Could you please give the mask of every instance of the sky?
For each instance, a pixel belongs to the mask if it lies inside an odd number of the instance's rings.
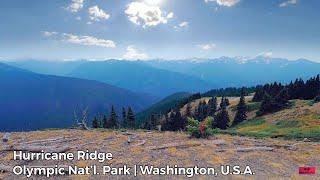
[[[320,62],[320,0],[314,0],[27,0],[0,0],[0,60],[18,60],[28,59],[51,60],[69,60],[84,59],[99,60],[115,58],[133,60],[164,59],[168,60],[194,58],[214,58],[223,56],[236,57],[253,57],[258,56],[286,58],[292,60],[302,58]]]

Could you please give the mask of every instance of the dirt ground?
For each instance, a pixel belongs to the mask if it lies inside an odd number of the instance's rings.
[[[183,167],[190,167],[194,166],[203,167],[220,167],[220,165],[239,165],[243,169],[247,164],[255,174],[253,175],[230,175],[224,176],[219,174],[218,176],[193,176],[193,179],[235,179],[320,179],[319,169],[320,167],[320,146],[319,142],[290,141],[278,139],[257,139],[225,135],[218,135],[209,139],[190,139],[185,133],[173,132],[160,132],[132,131],[128,132],[95,130],[86,131],[74,130],[49,130],[47,131],[40,131],[12,133],[7,143],[1,142],[0,155],[0,164],[11,167],[18,165],[35,166],[74,165],[81,167],[93,165],[101,166],[108,165],[115,167],[119,167],[123,165],[133,166],[136,165],[150,165],[161,167],[168,165],[172,166],[177,165]],[[13,161],[13,151],[6,151],[4,147],[20,145],[26,142],[58,138],[59,137],[65,137],[65,139],[74,139],[70,142],[55,143],[54,146],[58,147],[67,146],[71,148],[68,152],[72,152],[76,153],[77,150],[84,150],[104,152],[112,152],[114,159],[101,163],[93,160],[85,161],[45,161],[41,160],[27,161]],[[161,175],[148,176],[138,175],[137,177],[131,176],[87,175],[66,175],[53,177],[53,179],[158,179],[187,179],[186,175],[172,176],[159,176]],[[316,175],[298,175],[298,168],[302,166],[315,166],[317,169]],[[270,151],[261,151],[257,150],[246,152],[238,152],[236,148],[246,148],[250,147],[268,147],[273,149]],[[17,176],[10,172],[0,173],[0,179],[26,179],[26,176]],[[46,179],[42,176],[32,176],[31,179]],[[0,138],[4,135],[0,133]],[[130,140],[128,144],[128,136]],[[217,151],[225,150],[221,152]]]

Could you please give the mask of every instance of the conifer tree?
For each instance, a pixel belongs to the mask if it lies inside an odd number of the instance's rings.
[[[226,97],[224,101],[226,102],[224,102],[226,107],[230,105],[229,99],[227,98]]]
[[[187,117],[191,117],[192,116],[191,107],[190,103],[188,103],[186,107],[186,111],[185,116]]]
[[[223,106],[225,106],[225,97],[223,96],[222,95],[221,99],[219,107],[221,107],[218,109],[222,109]]]
[[[272,97],[267,93],[265,93],[262,101],[261,104],[259,111],[257,113],[258,116],[260,116],[266,113],[267,112],[272,112],[272,111],[274,107],[274,101]]]
[[[150,128],[148,129],[153,130],[155,129],[157,125],[157,121],[156,114],[154,113],[152,113],[150,117],[150,121],[149,119],[150,124]]]
[[[200,111],[199,113],[200,107],[199,108],[200,104],[197,106],[195,107],[194,114],[193,116],[195,117],[193,118],[198,120],[200,115]]]
[[[123,128],[127,128],[128,127],[127,116],[126,110],[123,106],[122,108],[122,126]]]
[[[221,110],[220,110],[215,118],[215,126],[218,128],[223,129],[227,129],[229,127],[229,123],[230,121],[228,113],[226,109],[226,106],[222,103],[223,106],[221,108]]]
[[[235,117],[233,121],[232,126],[234,126],[246,120],[247,116],[246,114],[247,110],[247,107],[245,103],[245,95],[244,88],[243,88],[241,93],[240,100],[237,106],[237,111]]]
[[[129,128],[135,128],[135,116],[133,111],[131,107],[128,107],[127,119],[127,123]]]
[[[212,97],[212,99],[210,99],[208,105],[209,103],[209,111],[208,115],[214,117],[215,114],[217,110],[217,98],[216,97]]]
[[[289,100],[288,102],[289,96],[287,88],[283,88],[275,98],[275,102],[276,106],[274,108],[275,110],[279,110],[287,106],[289,102]]]
[[[175,109],[172,113],[171,111],[170,117],[171,121],[170,122],[170,130],[175,131],[179,130],[183,130],[185,128],[186,124],[185,118],[182,117],[179,109]]]
[[[116,113],[113,105],[112,104],[111,113],[109,119],[107,123],[107,128],[118,128],[118,117]]]
[[[108,121],[106,115],[104,115],[102,119],[102,124],[103,128],[108,128]]]
[[[92,122],[92,128],[99,128],[99,123],[97,117],[94,117],[94,118]]]

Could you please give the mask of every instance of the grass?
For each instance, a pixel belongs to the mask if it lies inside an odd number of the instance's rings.
[[[260,106],[261,106],[261,102],[250,102],[252,103],[248,103],[247,106],[248,109],[246,109],[250,112],[251,111],[259,110]]]
[[[296,139],[302,139],[307,138],[316,141],[320,141],[320,129],[319,125],[315,125],[313,121],[319,121],[313,117],[309,117],[305,119],[284,120],[280,120],[276,122],[269,122],[263,117],[251,119],[241,123],[237,126],[226,130],[214,129],[213,133],[225,134],[242,136],[246,136],[258,138],[273,138]],[[312,123],[308,122],[308,118],[312,118]]]
[[[287,121],[279,121],[276,123],[276,127],[279,128],[288,128],[299,127],[300,123],[298,120],[289,120]]]

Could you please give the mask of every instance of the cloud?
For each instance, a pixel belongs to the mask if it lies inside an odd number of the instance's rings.
[[[144,60],[148,59],[148,55],[147,54],[138,52],[138,51],[135,47],[131,45],[132,46],[128,46],[126,50],[126,52],[123,56],[124,59],[129,60]]]
[[[57,35],[57,32],[51,31],[53,32],[45,31],[41,31],[41,33],[43,36],[48,37],[52,36]]]
[[[174,26],[174,28],[177,32],[179,29],[186,28],[187,28],[189,24],[187,21],[184,21],[178,24],[179,25]]]
[[[70,5],[66,8],[67,10],[73,13],[75,13],[82,9],[84,5],[84,0],[71,0],[71,1]]]
[[[110,18],[110,15],[108,14],[97,6],[93,6],[88,9],[89,17],[92,21],[95,21],[106,20]]]
[[[136,1],[138,2],[132,2],[128,4],[125,13],[128,17],[130,21],[134,23],[134,24],[141,25],[145,28],[146,27],[156,26],[160,24],[166,24],[168,20],[169,19],[173,18],[174,14],[171,12],[165,16],[159,6],[153,4],[149,4],[145,2],[140,2]]]
[[[187,27],[189,23],[185,21],[184,21],[180,23],[179,26],[180,27]]]
[[[61,33],[55,32],[43,31],[41,32],[43,36],[48,37],[55,35],[56,35],[59,40],[65,42],[75,44],[77,44],[89,46],[95,46],[109,48],[115,48],[116,46],[115,42],[111,40],[99,39],[95,37],[91,36],[84,36],[71,34],[65,33],[59,34]]]
[[[115,42],[111,40],[99,39],[95,37],[91,36],[82,36],[71,34],[63,33],[62,36],[62,41],[74,44],[86,45],[87,46],[95,46],[109,48],[115,48],[116,46]]]
[[[204,44],[196,45],[199,47],[203,50],[209,50],[214,48],[217,46],[213,43],[208,43],[210,44]]]
[[[174,13],[172,12],[171,12],[167,15],[167,19],[170,19],[174,17]]]
[[[258,55],[259,56],[266,58],[271,58],[271,57],[273,54],[273,52],[269,51],[267,52],[263,52]]]
[[[279,4],[279,7],[285,7],[290,5],[294,5],[298,3],[298,0],[288,0]]]
[[[206,3],[211,2],[215,2],[219,5],[221,6],[225,6],[230,7],[235,5],[241,1],[239,0],[205,0]]]

